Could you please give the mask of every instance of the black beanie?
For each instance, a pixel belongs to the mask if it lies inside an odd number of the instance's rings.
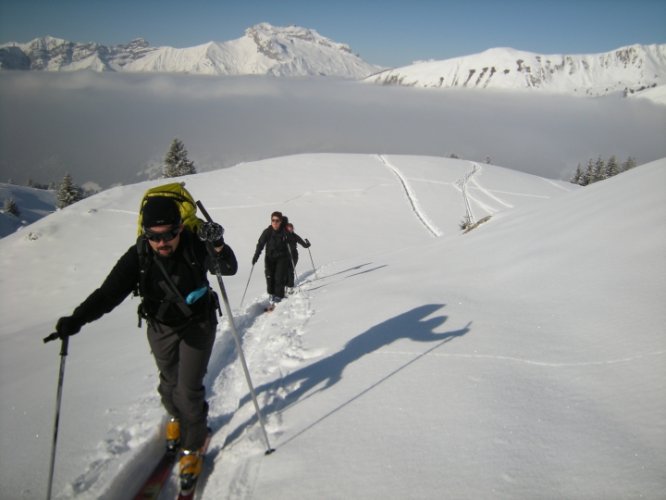
[[[175,225],[181,223],[181,218],[179,209],[176,203],[173,199],[165,197],[157,197],[151,197],[147,200],[142,209],[142,224],[144,228],[148,228],[156,226],[167,225]]]

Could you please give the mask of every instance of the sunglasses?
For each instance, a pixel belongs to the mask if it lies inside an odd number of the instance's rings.
[[[148,229],[144,229],[144,237],[149,240],[155,242],[159,242],[161,241],[168,242],[176,238],[180,232],[180,228],[181,227],[177,226],[165,232],[153,232]]]
[[[281,222],[281,219],[273,218],[272,217],[271,222]]]

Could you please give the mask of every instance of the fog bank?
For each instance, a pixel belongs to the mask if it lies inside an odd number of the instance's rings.
[[[260,77],[214,77],[183,75],[70,73],[0,73],[0,179],[23,183],[29,178],[41,183],[60,179],[68,171],[79,185],[91,181],[104,186],[141,181],[159,168],[174,136],[182,139],[199,172],[270,157],[313,152],[410,154],[460,157],[483,162],[489,157],[494,164],[557,179],[568,178],[578,164],[599,156],[617,155],[620,162],[632,155],[640,164],[666,156],[666,108],[644,100],[613,97],[595,99],[494,91],[443,90],[377,86],[355,82],[324,79],[295,80]]]

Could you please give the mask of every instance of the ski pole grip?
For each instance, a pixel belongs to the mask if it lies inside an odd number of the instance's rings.
[[[213,222],[213,220],[212,219],[200,200],[199,199],[196,203],[196,204],[199,208],[204,216],[208,222]]]
[[[47,343],[51,341],[56,340],[60,338],[59,334],[56,332],[54,332],[52,333],[43,339],[43,343]]]

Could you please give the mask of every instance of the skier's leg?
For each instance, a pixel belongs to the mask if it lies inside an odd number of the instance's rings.
[[[265,260],[265,274],[267,286],[267,292],[270,296],[274,295],[275,279],[275,261],[267,258]]]
[[[207,422],[208,406],[205,399],[205,389],[203,383],[215,338],[216,322],[206,321],[191,326],[183,330],[180,346],[180,363],[178,381],[173,393],[173,400],[179,412],[181,420],[181,443],[183,448],[189,450],[198,450],[203,444],[207,434]]]
[[[159,325],[155,328],[152,322],[148,322],[147,338],[159,372],[159,381],[158,390],[163,405],[169,414],[176,418],[180,417],[178,410],[173,401],[173,392],[177,384],[178,378],[179,345],[180,339],[177,333],[172,329]]]
[[[291,266],[288,257],[279,259],[276,262],[274,280],[274,286],[273,288],[275,297],[282,299],[285,297],[285,288],[287,284],[288,275]]]

